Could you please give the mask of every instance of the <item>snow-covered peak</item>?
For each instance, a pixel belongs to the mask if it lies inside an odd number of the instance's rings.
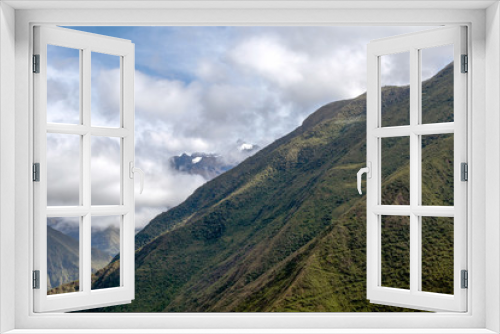
[[[241,144],[238,148],[240,151],[244,151],[247,150],[248,151],[253,149],[254,147],[254,145],[246,143]]]
[[[204,158],[202,157],[196,157],[192,159],[192,163],[195,164],[199,162]]]

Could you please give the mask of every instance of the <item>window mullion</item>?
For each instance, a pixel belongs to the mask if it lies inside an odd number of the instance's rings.
[[[410,289],[412,293],[417,293],[420,279],[419,257],[420,249],[419,226],[419,218],[414,211],[415,207],[419,204],[420,173],[419,172],[419,137],[414,130],[417,126],[419,122],[419,104],[418,100],[419,96],[418,86],[419,80],[419,64],[418,49],[412,48],[410,51],[410,126],[412,130],[410,134],[410,206],[411,210],[410,219]]]
[[[90,211],[83,216],[82,223],[82,232],[80,235],[80,242],[82,253],[81,260],[83,263],[81,273],[82,277],[81,280],[83,289],[80,290],[90,294],[91,288],[91,216]],[[82,125],[90,129],[91,123],[91,50],[87,48],[83,50],[83,65],[81,69],[82,105]],[[81,180],[82,184],[82,202],[83,206],[90,209],[91,203],[91,134],[89,130],[82,138],[82,156],[81,160],[82,166],[82,176]]]

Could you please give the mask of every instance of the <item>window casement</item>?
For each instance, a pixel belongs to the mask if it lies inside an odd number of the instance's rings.
[[[466,27],[454,26],[373,41],[368,46],[367,129],[367,168],[363,170],[367,173],[367,298],[374,303],[435,311],[452,311],[463,312],[467,310],[467,291],[462,281],[467,269],[467,183],[461,174],[463,166],[467,166],[467,127],[466,116],[467,98]],[[449,244],[453,266],[452,277],[447,277],[453,282],[451,290],[445,293],[439,293],[425,286],[425,275],[432,275],[423,268],[428,260],[424,251],[426,230],[439,222],[451,230],[449,240],[432,239],[434,243]],[[446,111],[439,110],[441,117],[433,116],[432,104],[425,101],[431,87],[425,82],[422,71],[425,55],[433,52],[442,56],[447,50],[452,61],[448,66],[448,70],[453,72],[453,82],[449,83],[452,98]],[[409,110],[398,110],[400,117],[390,120],[385,114],[382,96],[391,94],[390,87],[382,88],[387,84],[383,69],[384,58],[395,56],[403,60],[396,66],[409,73]],[[423,149],[430,141],[434,146],[449,147],[450,157],[446,158],[452,172],[441,177],[448,180],[447,187],[452,188],[439,194],[430,194],[424,170],[433,162],[428,161]],[[406,159],[402,166],[399,180],[384,180],[384,170],[399,159]],[[387,277],[392,275],[399,278],[409,275],[407,283],[390,281]],[[390,145],[398,145],[402,148],[391,155]],[[397,268],[391,268],[391,261],[397,262]],[[396,193],[398,198],[389,198]],[[434,261],[445,261],[434,257]],[[447,194],[453,198],[443,198]],[[436,169],[430,173],[439,173]]]
[[[134,186],[133,173],[137,170],[134,165],[134,44],[129,41],[55,27],[37,26],[34,30],[34,162],[36,167],[34,181],[34,273],[34,312],[70,311],[130,302],[134,297]],[[102,290],[92,290],[92,264],[94,253],[91,246],[93,223],[110,217],[116,221],[120,240],[119,259],[120,275],[119,283]],[[51,219],[58,219],[73,223],[79,245],[73,260],[77,262],[78,273],[61,272],[60,276],[64,276],[72,282],[72,291],[65,293],[50,293],[50,284],[48,276],[48,262],[56,260],[50,258],[49,231],[55,231],[48,226]],[[94,104],[91,100],[92,84],[92,57],[103,54],[115,57],[119,64],[118,79],[116,90],[117,94],[116,126],[96,126]],[[53,93],[49,83],[58,66],[48,66],[49,49],[54,47],[61,48],[76,55],[72,75],[76,76],[76,89],[71,92],[75,105],[74,110],[64,109],[54,116],[54,107],[49,108],[48,99]],[[94,140],[116,144],[116,200],[109,205],[101,205],[96,199],[101,191],[100,184],[91,179],[104,171],[92,166],[94,161],[92,151]],[[52,198],[53,189],[58,186],[67,188],[66,197],[58,201]],[[61,185],[57,173],[72,174],[76,182]],[[69,150],[56,152],[51,146],[54,140],[69,146]],[[65,270],[63,261],[68,261],[67,257],[62,259],[61,271]],[[71,74],[63,71],[60,75],[67,77]],[[53,62],[64,65],[64,59]],[[65,252],[62,247],[58,252]]]

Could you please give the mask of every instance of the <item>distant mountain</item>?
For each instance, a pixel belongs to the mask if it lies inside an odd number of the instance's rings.
[[[169,159],[170,168],[177,171],[189,174],[194,174],[203,176],[206,180],[210,180],[231,169],[250,156],[256,153],[261,148],[257,145],[247,143],[239,140],[235,146],[222,154],[215,154],[198,152],[191,154],[184,153],[179,156],[174,156]]]
[[[157,216],[136,236],[136,299],[130,304],[98,309],[102,312],[277,312],[298,311],[321,312],[388,311],[408,311],[402,309],[371,304],[366,299],[366,197],[358,195],[356,188],[356,172],[366,164],[366,94],[353,99],[326,104],[308,117],[300,127],[199,188],[182,204]],[[423,284],[429,291],[453,293],[453,228],[445,218],[431,218],[423,231]],[[422,200],[428,203],[439,203],[440,198],[450,198],[454,192],[448,178],[453,174],[453,136],[423,137]],[[409,282],[409,242],[405,223],[397,217],[385,217],[382,222],[384,286],[408,287]],[[382,174],[382,192],[385,204],[406,204],[409,191],[409,147],[404,136],[383,141]],[[422,103],[428,122],[453,119],[453,66],[448,66],[434,77],[424,82],[425,97]],[[409,87],[383,87],[383,116],[402,124],[408,121]],[[108,282],[119,282],[119,266],[117,261],[96,273]],[[99,288],[102,284],[95,280],[94,287]]]
[[[111,225],[104,229],[92,229],[91,246],[96,249],[112,257],[116,256],[120,251],[120,230],[118,226]]]
[[[92,228],[91,233],[91,246],[113,257],[120,252],[120,233],[119,228],[111,225],[106,228]],[[78,224],[69,223],[63,218],[50,218],[47,223],[49,227],[70,237],[76,240],[79,238],[80,229]]]
[[[79,276],[79,242],[78,240],[59,231],[47,225],[47,284],[49,290],[71,281],[78,280]],[[111,256],[93,247],[91,253],[92,258],[91,260],[92,272],[95,272],[109,264],[112,258]]]
[[[172,156],[169,161],[171,168],[177,171],[189,174],[195,174],[203,176],[206,180],[210,180],[217,176],[234,167],[234,165],[228,165],[222,157],[214,154],[196,153],[189,155],[184,153],[180,156]]]

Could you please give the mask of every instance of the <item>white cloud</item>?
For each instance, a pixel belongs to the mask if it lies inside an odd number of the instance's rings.
[[[198,103],[201,92],[201,88],[198,83],[186,84],[179,81],[153,77],[136,70],[135,81],[135,98],[136,108],[139,117],[150,119],[153,117],[162,120],[167,120],[172,123],[189,116],[193,117],[198,113],[201,107]]]
[[[60,63],[53,61],[49,61],[47,67],[47,122],[78,124],[80,115],[80,83],[78,67],[68,66],[64,62]]]
[[[174,155],[198,152],[223,154],[231,158],[239,156],[237,147],[243,142],[263,147],[293,130],[311,113],[324,104],[337,100],[351,98],[363,93],[366,88],[366,45],[371,40],[426,28],[374,27],[158,27],[136,27],[131,38],[136,44],[135,102],[136,106],[136,166],[144,170],[146,174],[144,193],[136,196],[136,226],[142,227],[158,214],[181,203],[198,187],[206,181],[202,176],[179,173],[170,169],[168,161]],[[74,152],[75,143],[61,139],[51,139],[48,157],[56,162],[51,168],[49,202],[69,203],[78,199],[78,182],[69,166],[79,159]],[[119,192],[116,181],[117,173],[117,146],[101,140],[94,145],[92,168],[95,188],[99,187],[95,194],[96,204],[108,201]],[[78,110],[79,74],[54,65],[50,71],[48,104],[56,121],[68,116],[68,110]],[[100,115],[93,115],[95,120],[107,124],[116,120],[118,70],[103,66],[94,75],[92,100],[101,107]],[[404,67],[392,65],[389,77],[394,82],[400,82]],[[447,62],[441,52],[434,58]]]
[[[91,92],[91,123],[95,126],[101,126],[120,127],[120,68],[107,69],[96,66],[93,66]]]
[[[244,40],[231,51],[229,56],[234,63],[243,67],[247,67],[251,71],[256,71],[257,74],[270,81],[278,84],[279,86],[284,87],[301,82],[304,78],[301,69],[311,60],[299,50],[292,50],[288,49],[279,41],[269,36],[261,35]]]

